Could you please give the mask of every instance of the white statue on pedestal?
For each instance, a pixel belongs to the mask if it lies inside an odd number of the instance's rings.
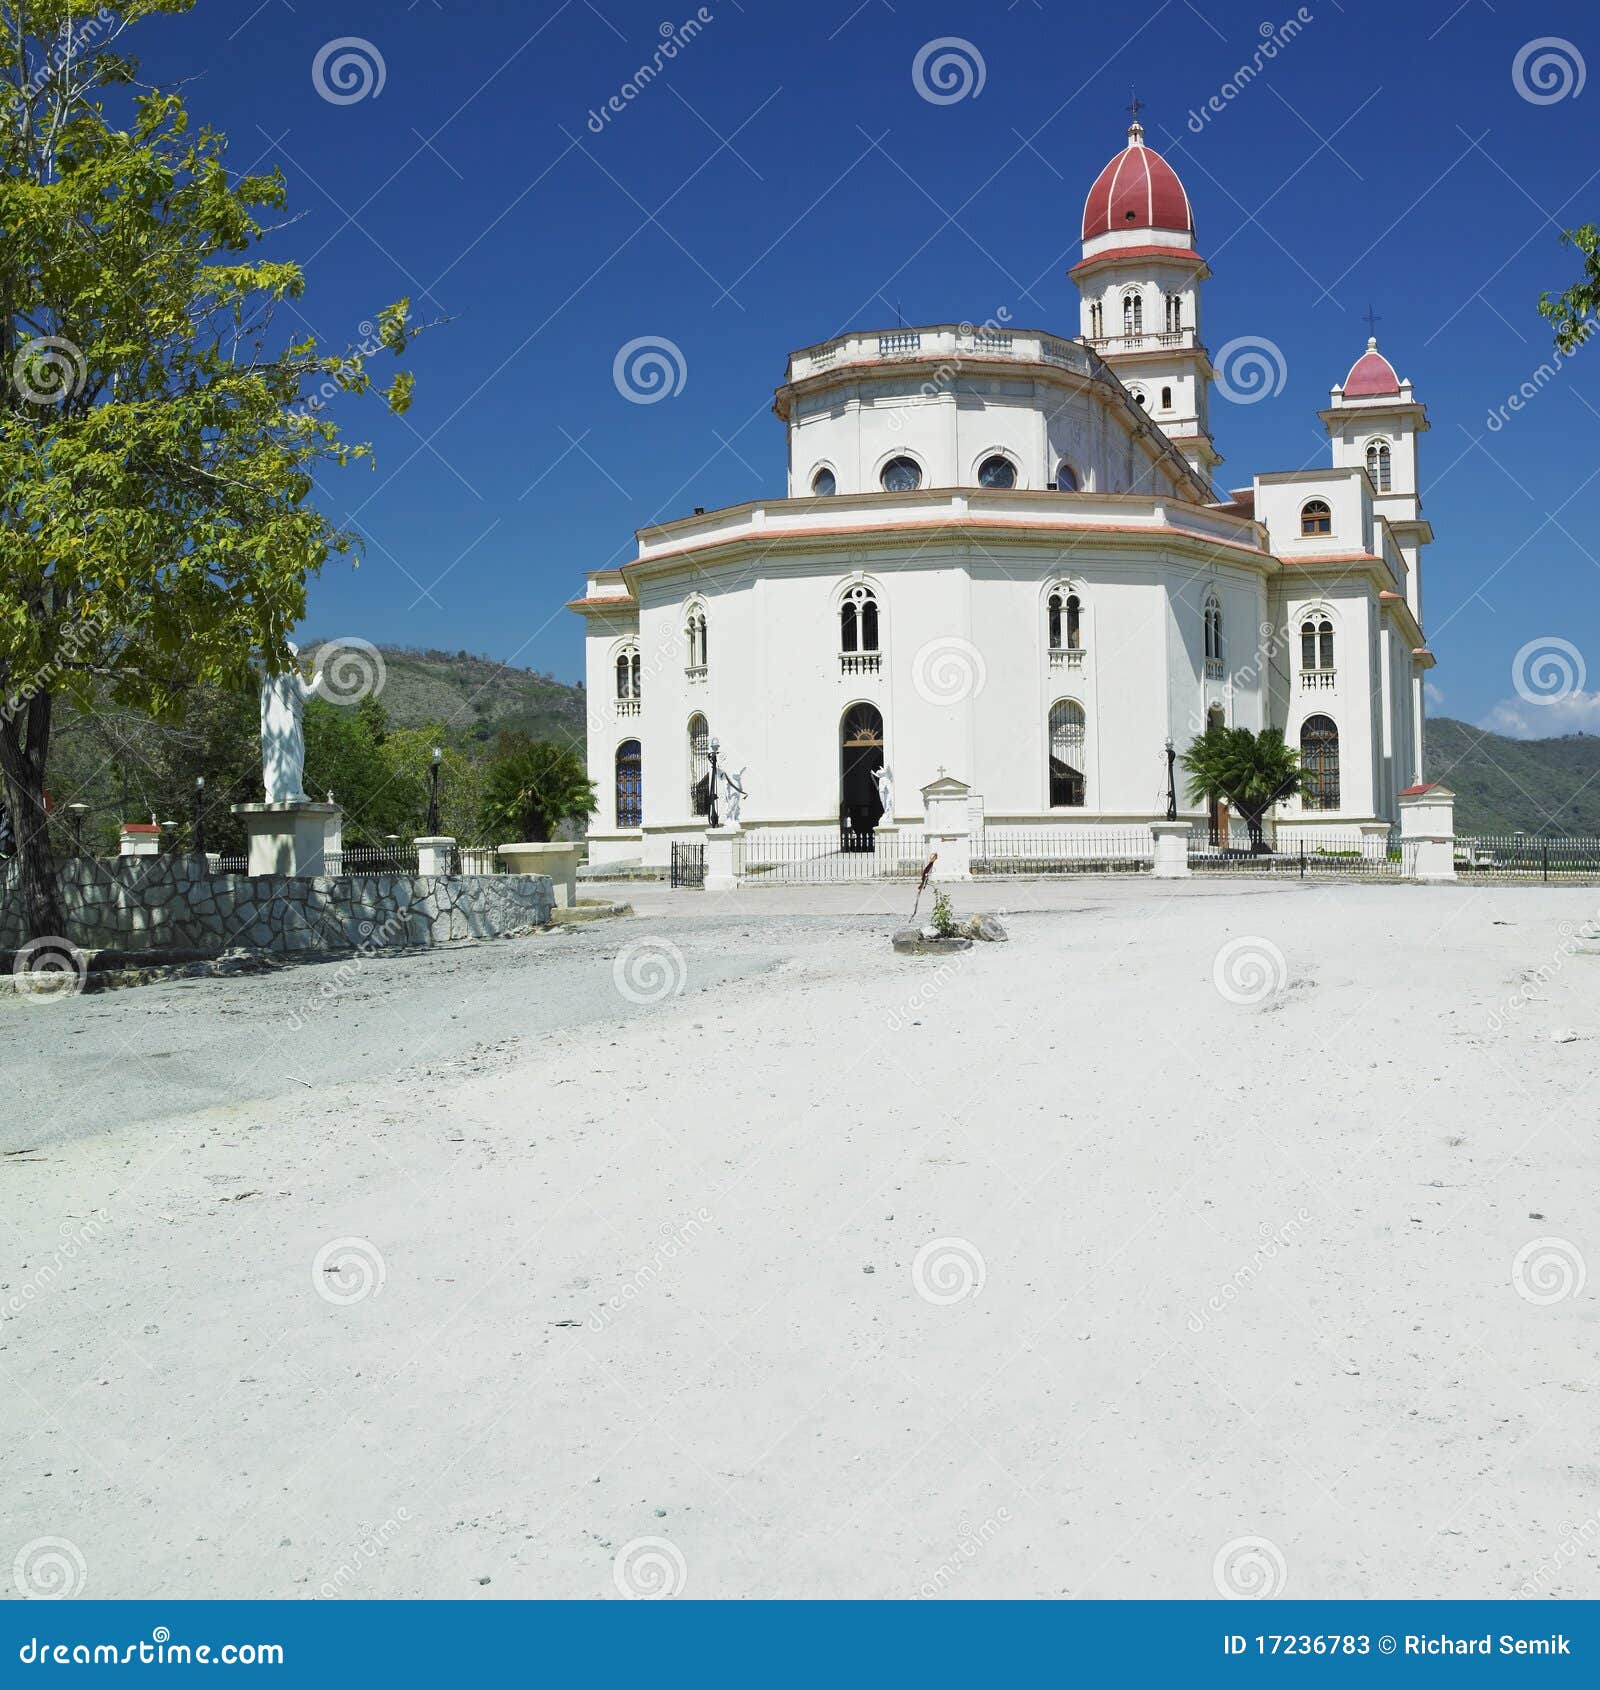
[[[735,775],[724,769],[719,769],[720,784],[722,788],[721,825],[738,825],[740,820],[743,799],[747,794],[743,782],[748,765]]]
[[[882,810],[880,825],[892,825],[894,817],[892,773],[886,763],[873,773]]]
[[[264,676],[260,697],[260,728],[264,790],[267,803],[307,803],[302,787],[305,752],[303,716],[305,701],[320,687],[322,676],[320,669],[308,683],[295,664],[282,674]],[[299,648],[292,643],[287,647],[293,658],[298,659]]]

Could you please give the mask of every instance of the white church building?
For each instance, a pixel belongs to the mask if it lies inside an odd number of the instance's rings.
[[[1201,290],[1207,275],[1186,190],[1136,122],[1089,192],[1083,215],[1078,335],[956,323],[844,335],[792,354],[773,407],[788,431],[788,497],[764,498],[640,530],[636,557],[619,570],[594,571],[572,608],[586,617],[590,771],[601,801],[589,831],[591,860],[664,865],[674,843],[705,838],[712,740],[725,770],[744,771],[744,828],[842,829],[845,845],[887,822],[912,832],[924,821],[922,788],[944,775],[965,783],[985,824],[1039,830],[1126,828],[1166,816],[1168,740],[1181,751],[1208,723],[1280,729],[1301,751],[1305,791],[1278,806],[1279,823],[1315,833],[1398,819],[1398,793],[1422,778],[1423,674],[1434,663],[1422,633],[1421,551],[1433,536],[1421,513],[1416,450],[1427,412],[1371,339],[1319,415],[1331,443],[1328,468],[1266,472],[1219,501]],[[877,770],[888,769],[893,817],[883,814]],[[1208,822],[1186,799],[1178,770],[1178,814]]]

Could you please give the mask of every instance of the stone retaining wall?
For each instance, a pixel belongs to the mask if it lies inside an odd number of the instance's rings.
[[[461,876],[366,875],[316,879],[216,873],[202,856],[165,856],[149,858],[73,859],[59,865],[68,932],[61,936],[85,949],[221,951],[240,947],[284,954],[431,945],[457,940],[497,937],[550,922],[554,900],[551,879],[533,875]],[[15,949],[25,939],[15,864],[0,871],[0,949]]]

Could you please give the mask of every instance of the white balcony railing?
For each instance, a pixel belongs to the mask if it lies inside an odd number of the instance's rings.
[[[853,676],[881,673],[881,653],[875,652],[866,653],[840,653],[840,675]]]
[[[707,679],[708,669],[705,664],[698,665],[688,665],[685,670],[686,678],[690,684],[704,683]]]
[[[618,698],[616,705],[618,716],[636,716],[640,714],[641,708],[641,700],[636,697]]]
[[[1081,671],[1084,667],[1086,651],[1081,647],[1051,648],[1049,652],[1049,663],[1052,671]]]
[[[901,355],[920,351],[922,346],[922,335],[915,330],[880,334],[878,340],[879,356]]]
[[[1321,690],[1333,690],[1336,685],[1336,669],[1302,669],[1300,676],[1302,691]]]
[[[1205,662],[1205,675],[1208,680],[1222,680],[1224,673],[1223,660],[1219,657],[1206,657]]]

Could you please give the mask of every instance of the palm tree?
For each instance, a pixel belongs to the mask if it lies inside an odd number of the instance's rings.
[[[595,785],[588,779],[583,762],[574,752],[546,741],[535,741],[523,734],[503,733],[484,781],[483,822],[491,837],[498,841],[519,840],[547,843],[563,821],[584,822],[598,807]]]
[[[1246,820],[1253,854],[1263,854],[1271,850],[1264,837],[1261,819],[1274,803],[1299,791],[1302,780],[1298,752],[1286,743],[1280,729],[1270,727],[1258,734],[1249,729],[1214,726],[1195,738],[1181,760],[1189,779],[1188,796],[1191,802],[1225,800]]]

